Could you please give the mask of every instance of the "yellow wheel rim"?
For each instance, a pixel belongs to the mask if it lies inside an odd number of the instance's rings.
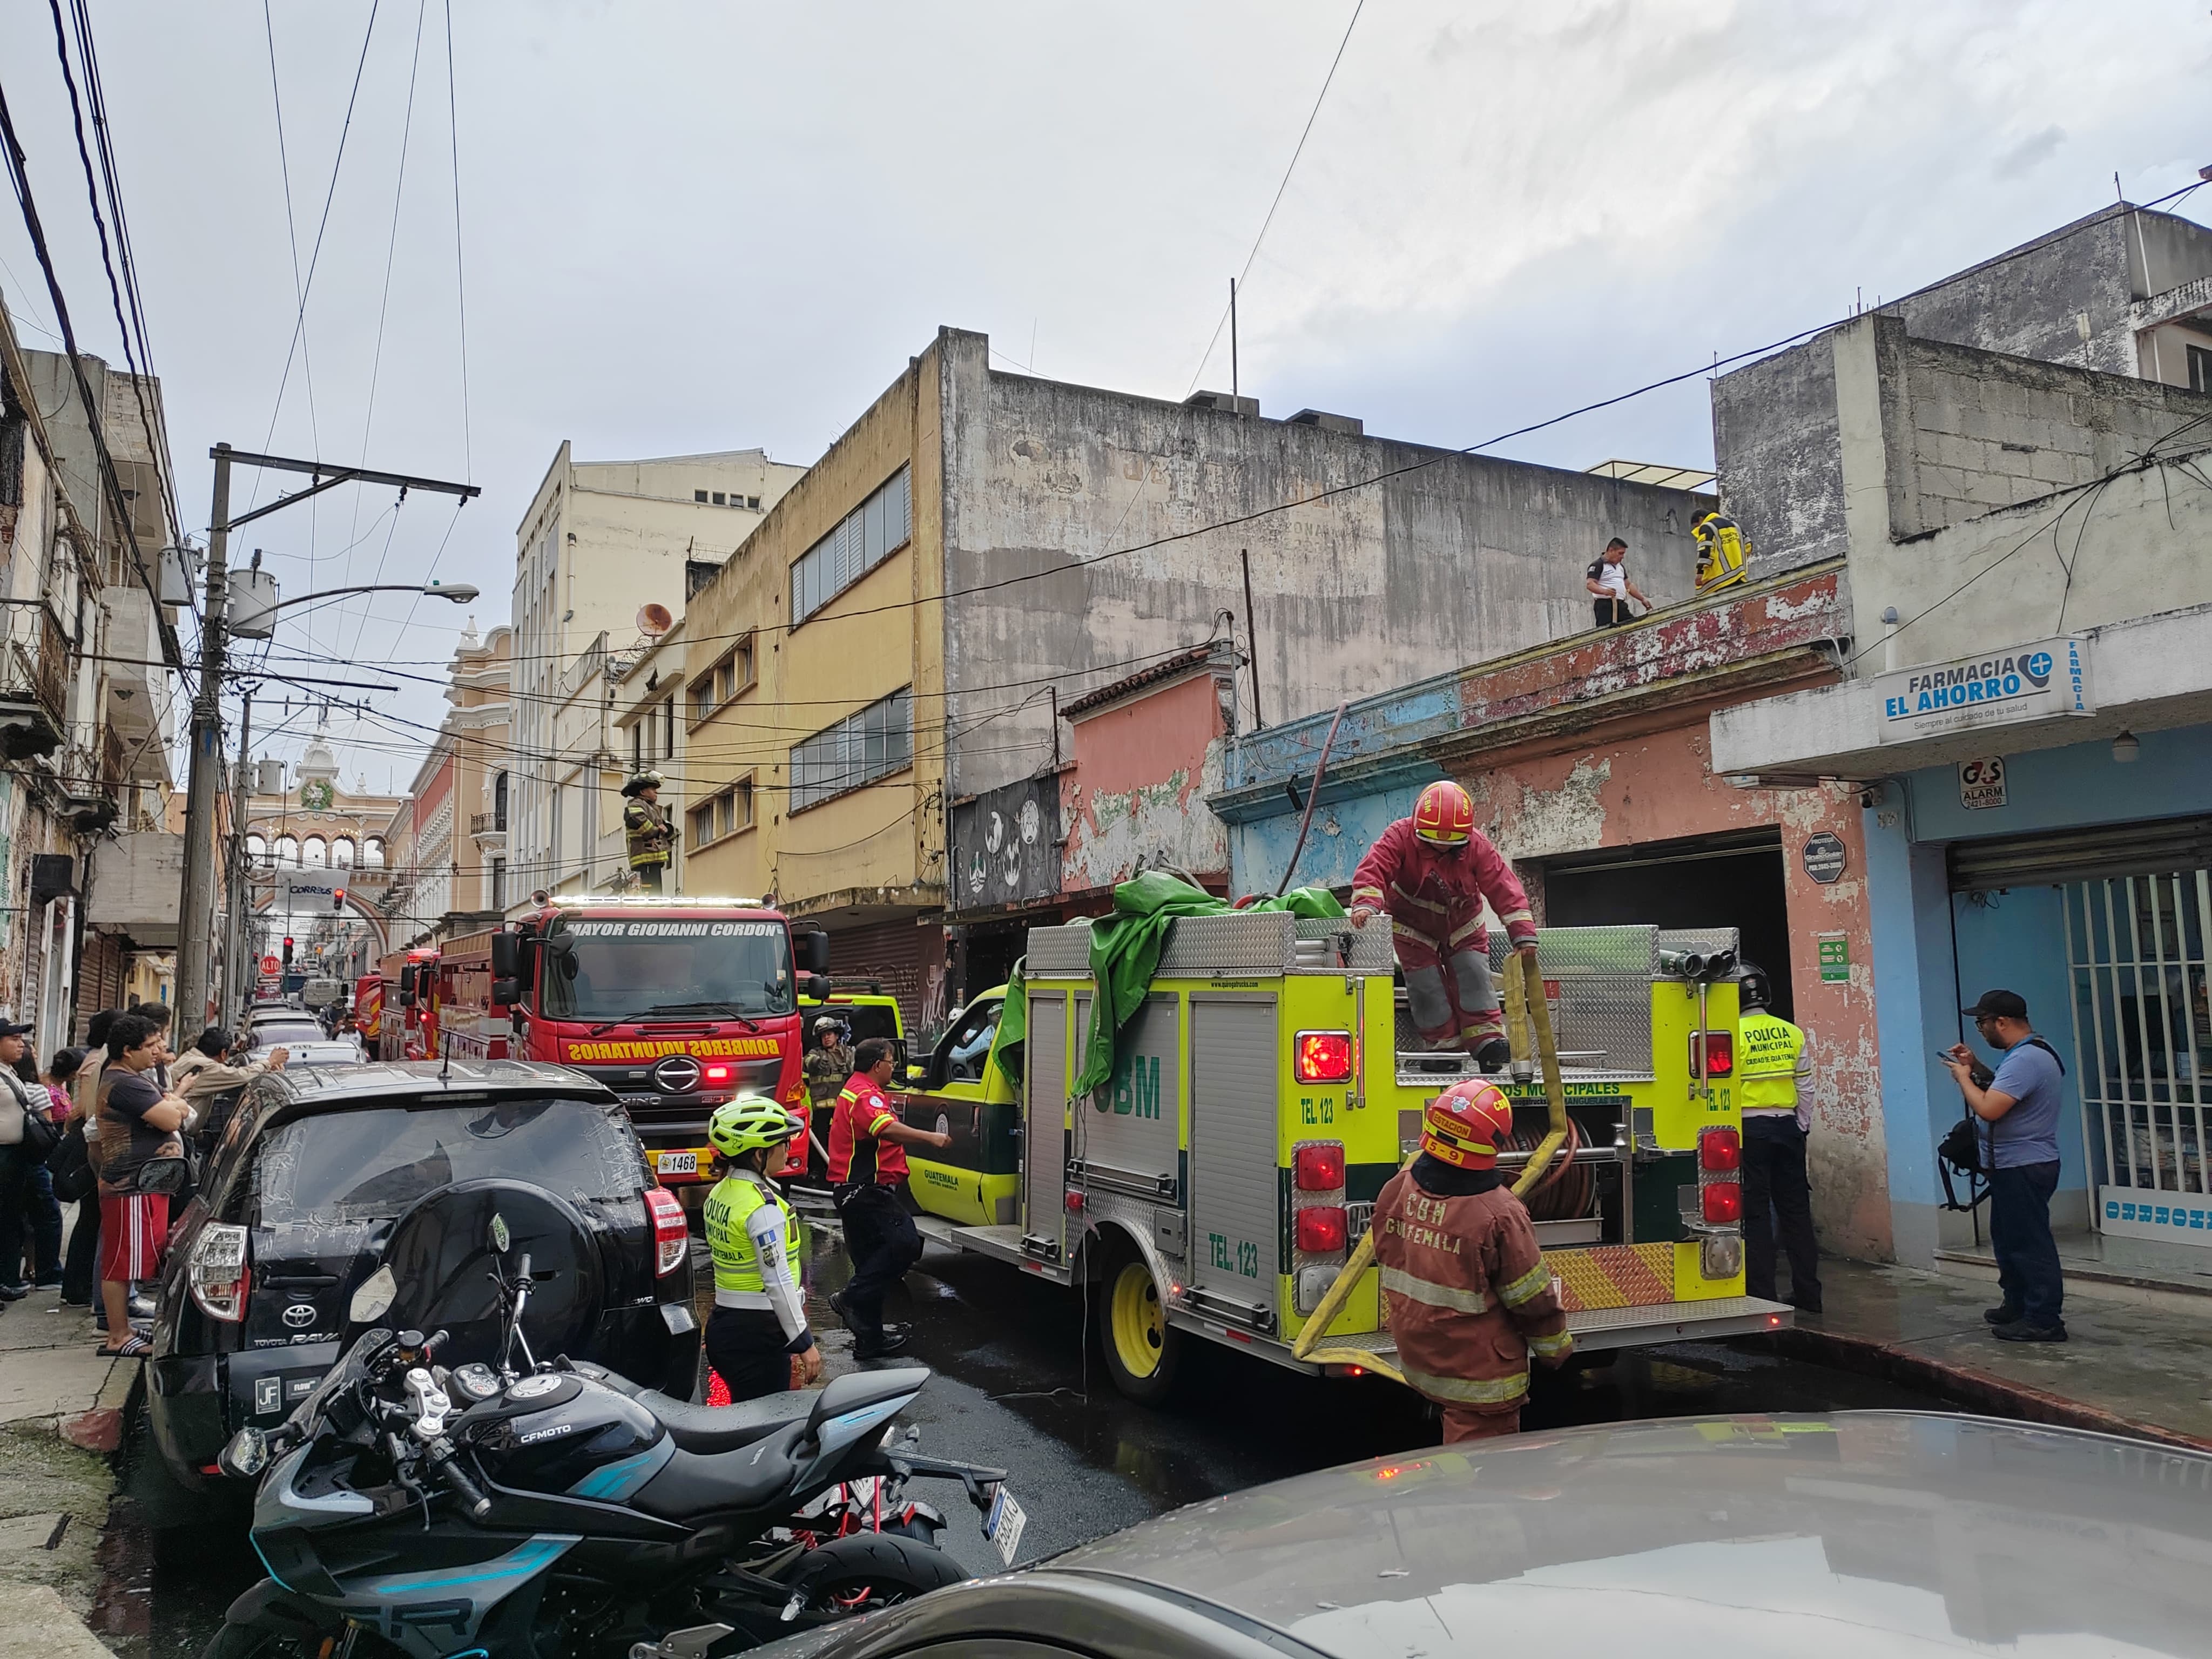
[[[1111,1327],[1118,1360],[1132,1377],[1148,1377],[1159,1369],[1164,1346],[1166,1323],[1156,1286],[1148,1270],[1140,1262],[1126,1263],[1115,1278],[1110,1293]]]

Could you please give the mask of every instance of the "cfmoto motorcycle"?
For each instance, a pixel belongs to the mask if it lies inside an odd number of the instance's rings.
[[[500,1364],[439,1364],[444,1335],[377,1325],[395,1299],[388,1267],[362,1284],[351,1310],[362,1334],[276,1430],[241,1429],[220,1457],[227,1474],[259,1477],[251,1535],[270,1576],[234,1602],[206,1659],[355,1659],[393,1649],[420,1659],[704,1659],[918,1595],[967,1576],[933,1540],[943,1520],[927,1505],[902,1502],[904,1483],[919,1476],[958,1481],[1010,1562],[1024,1516],[1003,1488],[1004,1471],[924,1458],[893,1422],[931,1375],[916,1367],[847,1375],[820,1391],[719,1408],[692,1407],[567,1360],[534,1361],[521,1329],[532,1279],[526,1254],[507,1273],[495,1216],[491,1269],[507,1318]]]

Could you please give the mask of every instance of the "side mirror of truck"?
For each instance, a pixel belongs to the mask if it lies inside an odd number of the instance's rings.
[[[490,994],[492,1001],[498,1005],[510,1006],[519,1000],[521,994],[520,977],[494,977],[491,985]]]
[[[799,992],[801,998],[819,1003],[826,1002],[831,994],[831,986],[827,977],[817,973],[811,973],[803,976],[800,981]]]
[[[830,967],[830,941],[827,933],[817,931],[800,935],[799,939],[801,971],[816,975],[827,975]],[[825,998],[828,994],[826,988],[817,995]]]
[[[489,954],[490,973],[495,981],[512,981],[520,976],[520,939],[512,932],[502,931],[492,936]],[[496,1000],[506,1001],[513,999],[502,997]]]

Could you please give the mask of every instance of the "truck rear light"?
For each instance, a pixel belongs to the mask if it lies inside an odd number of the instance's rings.
[[[1309,1030],[1297,1032],[1294,1039],[1294,1076],[1298,1084],[1331,1084],[1345,1082],[1352,1076],[1352,1035],[1346,1031]]]
[[[1708,1079],[1730,1076],[1733,1072],[1733,1033],[1723,1030],[1709,1030],[1690,1034],[1690,1064],[1692,1075],[1698,1075],[1698,1046],[1702,1040],[1704,1053],[1704,1076]]]
[[[723,1062],[712,1062],[702,1065],[701,1074],[702,1085],[726,1085],[734,1079],[735,1069],[732,1065]]]
[[[1343,1188],[1346,1183],[1346,1153],[1341,1143],[1314,1143],[1298,1146],[1294,1152],[1294,1179],[1297,1188],[1304,1192],[1331,1192]]]
[[[1717,1224],[1739,1223],[1741,1219],[1743,1209],[1741,1184],[1733,1181],[1711,1182],[1703,1188],[1700,1194],[1703,1218],[1705,1222]]]
[[[688,1225],[682,1204],[672,1193],[660,1187],[647,1188],[646,1197],[652,1220],[655,1248],[656,1277],[671,1273],[687,1259],[689,1248]]]
[[[1707,1172],[1725,1172],[1739,1170],[1741,1164],[1741,1146],[1740,1133],[1735,1127],[1714,1127],[1702,1130],[1698,1139],[1699,1168]]]
[[[248,1232],[244,1226],[210,1223],[203,1227],[194,1243],[188,1264],[188,1279],[191,1297],[206,1316],[219,1322],[236,1323],[243,1320],[250,1290],[250,1267],[247,1259]]]
[[[1296,1211],[1295,1246],[1299,1252],[1326,1254],[1343,1251],[1346,1247],[1348,1231],[1344,1207],[1336,1206],[1318,1206]]]

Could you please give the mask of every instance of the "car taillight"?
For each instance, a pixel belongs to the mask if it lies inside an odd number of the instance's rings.
[[[1692,1076],[1698,1075],[1698,1045],[1702,1039],[1704,1048],[1704,1076],[1709,1079],[1731,1075],[1733,1071],[1733,1033],[1723,1030],[1710,1030],[1690,1034],[1690,1061]]]
[[[657,1276],[666,1276],[687,1259],[689,1246],[688,1225],[681,1202],[664,1188],[647,1188],[646,1196],[653,1224]]]
[[[1348,1233],[1345,1208],[1336,1206],[1317,1206],[1296,1211],[1295,1243],[1297,1251],[1313,1253],[1332,1253],[1342,1251],[1346,1246]]]
[[[1709,1224],[1734,1224],[1741,1221],[1743,1207],[1741,1185],[1735,1182],[1714,1182],[1704,1187],[1701,1193],[1703,1218]]]
[[[1699,1167],[1705,1171],[1723,1172],[1739,1170],[1741,1162],[1741,1146],[1739,1131],[1733,1127],[1715,1127],[1702,1130],[1698,1139]]]
[[[1349,1032],[1310,1030],[1297,1032],[1294,1039],[1294,1076],[1300,1084],[1334,1084],[1346,1081],[1352,1073],[1352,1039]]]
[[[1343,1188],[1346,1182],[1346,1152],[1341,1143],[1315,1143],[1298,1146],[1294,1152],[1294,1181],[1297,1190],[1307,1192],[1329,1192]]]
[[[240,1322],[243,1319],[250,1290],[250,1267],[247,1261],[248,1231],[243,1226],[210,1223],[202,1228],[193,1245],[188,1265],[188,1281],[192,1299],[210,1318],[226,1322]]]
[[[706,1063],[702,1068],[701,1079],[702,1085],[728,1085],[735,1076],[735,1067],[728,1063]]]

